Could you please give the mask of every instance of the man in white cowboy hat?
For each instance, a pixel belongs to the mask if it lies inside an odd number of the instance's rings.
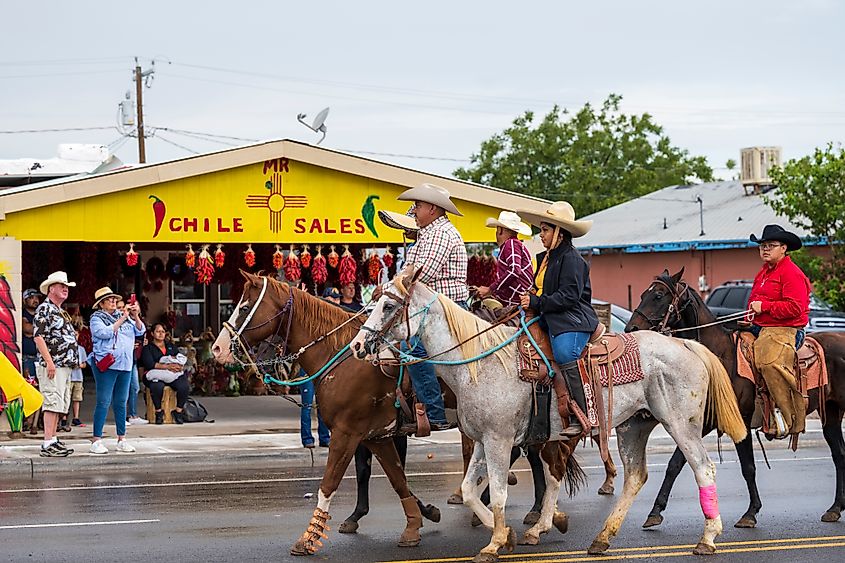
[[[59,418],[69,410],[71,397],[71,372],[79,363],[76,334],[69,315],[61,307],[68,297],[69,287],[75,287],[75,282],[68,281],[67,274],[61,270],[50,274],[40,286],[40,291],[48,297],[37,307],[33,321],[33,337],[38,353],[36,373],[44,402],[42,407],[45,433],[40,453],[41,457],[65,457],[74,451],[65,447],[56,437]]]
[[[412,210],[418,228],[417,243],[408,251],[405,263],[412,264],[421,270],[418,280],[464,307],[469,296],[466,281],[468,259],[464,242],[460,234],[447,217],[447,213],[462,216],[450,198],[450,194],[445,188],[425,183],[404,192],[397,198],[402,201],[410,201],[414,204]],[[433,366],[427,363],[419,363],[408,367],[418,401],[426,404],[426,410],[432,430],[441,430],[455,427],[447,422],[442,394]],[[420,357],[428,356],[423,347],[414,339],[412,345],[416,344],[411,354]]]
[[[505,306],[519,305],[521,296],[529,290],[533,282],[533,270],[530,253],[523,242],[518,239],[519,233],[528,237],[532,234],[531,227],[522,221],[516,213],[508,211],[501,211],[498,218],[489,218],[485,221],[487,227],[496,229],[496,240],[499,247],[499,251],[495,281],[488,287],[484,286],[478,287],[476,292],[479,297],[483,299],[491,297]]]
[[[592,221],[576,220],[574,210],[568,202],[560,201],[554,203],[545,210],[517,211],[518,215],[527,222],[540,228],[541,240],[547,251],[536,256],[539,264],[535,280],[536,293],[522,295],[521,305],[540,314],[540,324],[549,332],[554,358],[562,373],[571,397],[583,415],[587,412],[586,399],[577,361],[598,324],[598,318],[591,304],[590,267],[572,244],[572,238],[585,235],[592,226]],[[579,436],[589,432],[570,417],[570,424],[561,434],[568,437]],[[587,420],[586,416],[577,416],[580,420]],[[554,383],[559,384],[559,374]]]

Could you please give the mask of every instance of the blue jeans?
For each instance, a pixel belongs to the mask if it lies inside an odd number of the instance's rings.
[[[124,436],[126,432],[126,406],[129,390],[131,372],[127,370],[116,370],[110,369],[105,372],[101,372],[97,369],[96,364],[92,363],[91,367],[96,383],[96,404],[94,412],[94,423],[93,436],[101,439],[109,407],[111,405],[114,413],[117,436]]]
[[[561,366],[574,361],[579,358],[591,335],[591,332],[565,332],[553,337],[552,338],[552,348],[555,361]]]
[[[417,401],[426,404],[426,412],[430,423],[447,424],[444,403],[440,386],[433,365],[424,362],[411,365],[407,367],[416,395]],[[412,349],[409,353],[415,357],[420,358],[428,356],[427,352],[418,337],[414,336],[410,342]],[[402,349],[408,351],[403,342]]]
[[[127,409],[127,416],[132,418],[137,416],[137,396],[139,392],[139,382],[137,365],[134,363],[130,375],[130,382],[128,394]]]
[[[314,443],[312,428],[312,416],[311,418],[312,407],[315,397],[315,389],[313,381],[300,385],[301,399],[302,404],[301,413],[301,438],[303,447]],[[330,431],[323,421],[317,407],[318,433],[319,444],[324,446],[330,444]],[[304,371],[300,370],[300,378],[305,376]]]
[[[36,356],[22,355],[22,368],[21,375],[28,373],[29,377],[34,379],[36,376],[35,364],[36,360]]]

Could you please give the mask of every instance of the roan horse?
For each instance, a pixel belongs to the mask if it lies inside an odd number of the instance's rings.
[[[743,420],[749,430],[755,406],[755,385],[737,374],[736,347],[730,330],[721,325],[693,328],[716,322],[716,318],[707,307],[698,293],[682,281],[683,269],[672,276],[666,269],[643,293],[640,301],[625,330],[672,329],[678,336],[697,339],[721,359],[730,376]],[[845,333],[819,332],[811,335],[824,348],[829,380],[828,387],[824,391],[824,412],[823,435],[830,448],[837,475],[833,505],[820,517],[825,523],[838,521],[845,506],[845,443],[841,428],[845,405]],[[744,441],[735,444],[743,476],[746,481],[750,498],[749,508],[735,526],[740,527],[755,527],[756,516],[762,505],[757,488],[754,457],[750,432]],[[685,463],[684,453],[676,449],[669,463],[662,486],[644,527],[656,526],[663,521],[662,512],[666,507],[673,484]],[[809,391],[808,414],[820,408],[819,389]],[[709,433],[713,428],[707,424],[704,432]]]
[[[310,555],[322,545],[320,539],[325,537],[330,502],[359,444],[363,444],[377,457],[388,479],[401,500],[407,522],[399,541],[401,547],[417,546],[420,541],[419,529],[422,525],[421,505],[411,493],[392,437],[396,429],[396,410],[394,406],[396,381],[386,376],[378,367],[357,361],[347,355],[340,358],[337,365],[317,382],[316,393],[322,417],[332,431],[326,469],[319,488],[318,505],[306,531],[290,550],[293,555]],[[350,319],[353,315],[334,305],[274,280],[242,272],[246,280],[243,295],[228,322],[229,327],[222,330],[211,350],[219,363],[232,363],[235,359],[234,346],[252,347],[274,335],[283,338],[283,345],[289,350],[297,350],[313,343],[297,360],[307,373],[315,374],[353,338],[358,325],[347,324],[324,339],[320,338]],[[233,341],[233,333],[239,336]]]
[[[438,374],[457,395],[462,432],[475,441],[473,459],[462,484],[463,500],[493,533],[490,543],[474,558],[477,563],[497,560],[499,548],[513,549],[514,531],[506,526],[505,507],[507,494],[506,479],[512,445],[520,443],[528,428],[532,388],[518,379],[514,342],[490,353],[514,334],[515,329],[498,327],[471,338],[490,326],[416,280],[413,268],[407,268],[382,288],[382,294],[369,318],[350,345],[359,359],[378,357],[384,344],[419,336],[425,348],[442,360],[456,365],[437,365]],[[643,381],[615,386],[611,421],[617,430],[619,452],[624,466],[623,493],[588,551],[592,554],[605,553],[648,474],[645,456],[648,435],[661,422],[692,463],[706,520],[703,533],[694,553],[707,554],[715,552],[714,538],[723,530],[717,504],[714,464],[709,460],[701,438],[705,404],[709,405],[718,427],[740,442],[746,434],[727,375],[719,360],[703,346],[695,342],[670,338],[653,332],[636,333],[644,376]],[[523,543],[534,543],[552,526],[562,479],[573,480],[573,471],[581,471],[570,454],[563,465],[543,454],[547,485],[540,521],[524,533]],[[479,478],[488,476],[491,492],[491,511],[479,501]],[[552,414],[551,436],[558,437],[563,427],[559,416]],[[488,355],[469,364],[484,349]]]

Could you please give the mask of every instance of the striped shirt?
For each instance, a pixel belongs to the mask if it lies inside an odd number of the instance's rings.
[[[409,249],[406,264],[413,264],[422,270],[419,280],[435,291],[443,294],[459,304],[465,303],[468,298],[468,288],[466,283],[468,258],[463,240],[458,231],[446,216],[441,216],[428,225],[420,229],[417,242]]]
[[[524,243],[514,237],[507,240],[501,245],[497,262],[496,280],[490,287],[491,294],[504,305],[519,305],[520,297],[530,289],[533,283],[533,269],[530,255]]]

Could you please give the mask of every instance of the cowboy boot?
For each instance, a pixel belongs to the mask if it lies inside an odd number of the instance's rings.
[[[564,377],[571,398],[577,405],[586,416],[587,410],[586,399],[577,360],[561,366],[561,373]],[[561,436],[569,438],[578,437],[584,433],[584,429],[579,421],[578,417],[573,415],[569,417],[570,424],[561,432]]]

